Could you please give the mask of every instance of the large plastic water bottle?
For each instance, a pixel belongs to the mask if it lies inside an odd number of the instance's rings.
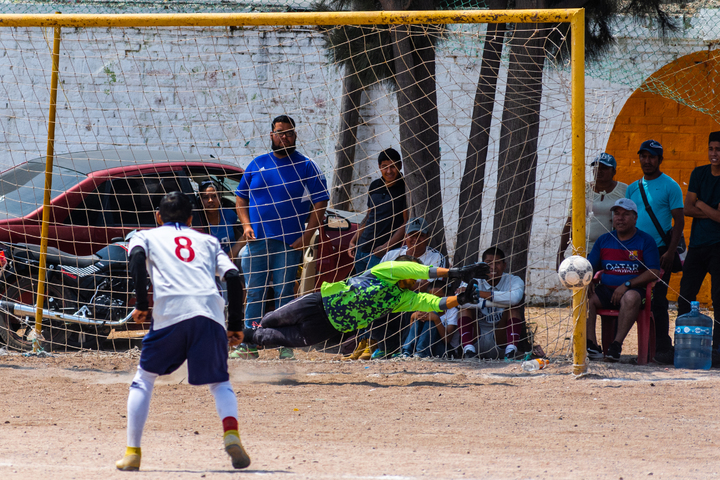
[[[677,317],[674,337],[675,349],[674,364],[676,368],[697,369],[710,369],[712,361],[712,333],[713,319],[699,312],[699,302],[693,300],[690,313]]]

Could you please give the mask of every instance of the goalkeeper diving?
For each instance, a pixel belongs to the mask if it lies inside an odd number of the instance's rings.
[[[374,320],[390,313],[411,311],[442,312],[459,305],[480,303],[476,278],[487,278],[489,266],[482,262],[459,268],[438,268],[425,266],[412,256],[404,255],[393,261],[381,263],[360,275],[343,281],[323,284],[320,291],[305,295],[265,315],[257,329],[243,329],[244,342],[267,346],[301,347],[313,345],[329,339],[339,332],[349,332],[365,327]],[[417,279],[451,278],[466,281],[469,285],[465,291],[457,295],[440,298],[434,295],[411,291]]]

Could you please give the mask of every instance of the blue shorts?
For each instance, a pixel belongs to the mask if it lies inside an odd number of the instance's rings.
[[[197,316],[158,330],[152,330],[143,338],[140,365],[143,370],[160,375],[167,375],[178,369],[186,359],[188,363],[188,383],[194,385],[202,385],[223,382],[229,380],[227,360],[228,356],[228,339],[225,329],[218,323],[206,317]]]

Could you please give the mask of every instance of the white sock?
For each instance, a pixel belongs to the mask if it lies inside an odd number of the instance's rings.
[[[158,375],[144,370],[138,366],[136,374],[131,384],[127,404],[127,446],[132,447],[140,447],[141,439],[144,427],[148,416],[151,397],[155,381]]]
[[[512,352],[518,350],[516,346],[514,345],[507,345],[505,349],[505,354],[506,356]]]
[[[465,353],[470,352],[476,353],[475,347],[472,345],[465,345],[463,348],[463,352]]]
[[[210,384],[210,391],[214,397],[216,406],[217,413],[221,420],[222,420],[228,417],[238,418],[238,407],[237,398],[233,389],[229,381],[225,381],[225,382]]]

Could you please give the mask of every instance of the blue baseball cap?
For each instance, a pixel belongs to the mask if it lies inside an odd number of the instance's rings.
[[[658,142],[651,139],[652,140],[647,140],[642,143],[638,152],[639,155],[643,151],[647,151],[652,155],[660,157],[663,156],[663,149],[662,145]]]
[[[603,152],[598,155],[589,166],[594,166],[599,163],[616,169],[617,164],[615,158],[611,155],[607,153]]]
[[[625,210],[634,212],[638,214],[637,206],[634,201],[628,198],[619,198],[614,204],[612,208],[611,206],[611,211],[615,211],[616,208],[621,208]]]
[[[410,234],[414,233],[419,232],[425,235],[429,235],[430,227],[426,220],[421,217],[417,217],[410,219],[406,225],[406,234]]]

